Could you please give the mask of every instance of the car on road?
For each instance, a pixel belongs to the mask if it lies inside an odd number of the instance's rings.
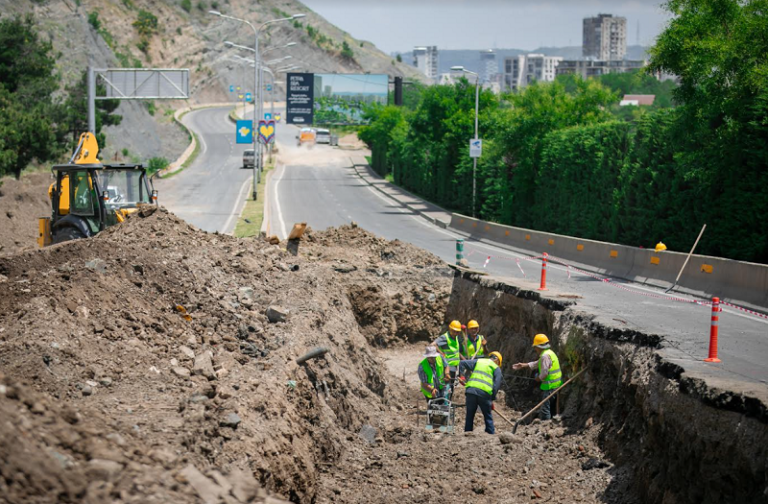
[[[331,132],[327,129],[316,129],[316,143],[320,144],[321,143],[331,144]]]
[[[255,165],[255,155],[253,149],[246,149],[243,153],[243,168],[253,168]]]

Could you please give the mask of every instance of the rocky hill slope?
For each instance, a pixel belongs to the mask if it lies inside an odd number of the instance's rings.
[[[88,65],[103,67],[190,68],[190,100],[182,102],[123,102],[117,112],[125,116],[122,125],[108,129],[106,157],[125,157],[122,149],[127,149],[129,157],[147,158],[158,156],[174,159],[184,148],[188,140],[186,133],[174,125],[171,117],[174,110],[193,104],[233,101],[237,98],[229,92],[229,85],[242,83],[247,90],[252,90],[252,70],[234,57],[241,51],[224,47],[224,40],[253,47],[253,31],[244,24],[210,15],[209,10],[217,10],[227,15],[246,19],[258,26],[263,22],[299,13],[307,14],[300,21],[271,24],[260,32],[261,49],[296,42],[292,48],[270,51],[265,57],[275,59],[290,55],[292,64],[300,65],[302,71],[322,73],[382,73],[418,79],[420,75],[413,67],[397,62],[368,42],[356,40],[296,0],[265,0],[254,2],[242,0],[36,0],[0,0],[0,11],[5,16],[32,13],[44,38],[49,38],[59,53],[58,68],[62,76],[62,85],[74,83]],[[277,84],[277,97],[284,97],[284,86]],[[250,57],[251,53],[242,51],[241,56]],[[285,75],[278,75],[278,83]]]

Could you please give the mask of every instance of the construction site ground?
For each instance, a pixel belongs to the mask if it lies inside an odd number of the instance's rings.
[[[630,476],[605,461],[596,441],[597,425],[570,431],[564,422],[534,422],[511,434],[511,426],[496,416],[497,435],[485,435],[479,413],[473,433],[463,434],[464,409],[458,408],[456,435],[426,433],[416,370],[423,349],[444,323],[454,273],[439,259],[408,244],[380,239],[353,225],[321,232],[307,231],[297,246],[204,233],[165,211],[149,207],[96,237],[37,250],[20,251],[0,258],[0,486],[0,502],[213,502],[428,502],[481,499],[486,502],[634,502],[624,490]],[[518,400],[499,399],[500,412],[513,420],[532,403],[535,396],[517,386],[508,389]],[[301,365],[295,360],[319,346],[329,351]],[[455,402],[465,402],[460,389]]]

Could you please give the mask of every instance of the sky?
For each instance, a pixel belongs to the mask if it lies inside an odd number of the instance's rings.
[[[638,22],[640,27],[639,40],[641,45],[651,45],[671,17],[663,9],[661,0],[301,0],[305,5],[357,39],[369,41],[386,53],[412,50],[413,46],[436,45],[440,49],[517,49],[530,50],[540,47],[580,46],[582,41],[582,18],[604,13],[626,17],[628,30],[627,43],[632,46],[638,42]]]

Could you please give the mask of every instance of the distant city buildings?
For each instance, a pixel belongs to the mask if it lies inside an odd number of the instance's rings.
[[[413,66],[417,68],[430,79],[436,81],[438,77],[438,50],[436,46],[426,46],[422,47],[415,47],[413,51]]]
[[[480,52],[480,58],[481,64],[479,73],[483,82],[488,83],[496,82],[496,76],[498,73],[498,64],[496,60],[496,53],[492,50],[485,50]]]
[[[503,85],[505,89],[513,91],[518,91],[535,81],[540,82],[550,82],[555,80],[558,66],[563,59],[562,57],[557,57],[547,56],[543,54],[529,54],[505,58],[504,67],[504,76]]]
[[[612,73],[623,73],[641,69],[645,66],[646,62],[642,60],[617,60],[609,61],[587,60],[562,60],[558,66],[556,72],[557,75],[571,74],[579,75],[584,79]]]
[[[605,61],[621,60],[625,58],[627,50],[626,44],[627,26],[626,17],[615,17],[610,14],[598,14],[598,17],[583,18],[583,39],[582,54],[584,58]]]

